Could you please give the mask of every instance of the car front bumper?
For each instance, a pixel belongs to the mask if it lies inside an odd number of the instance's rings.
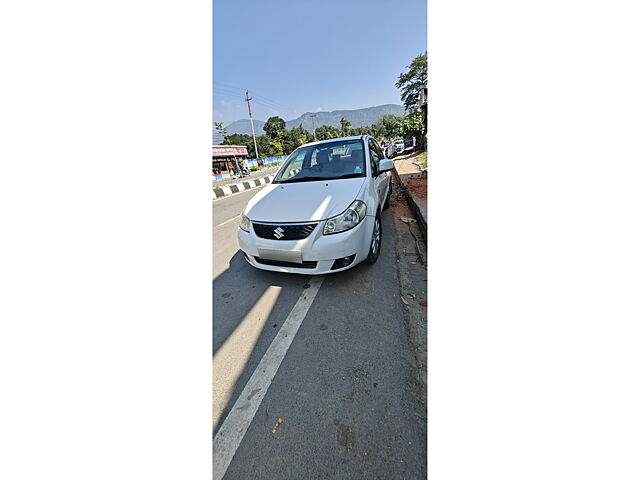
[[[324,221],[320,221],[314,230],[307,238],[299,240],[274,240],[258,237],[251,224],[250,233],[238,228],[237,234],[240,248],[245,255],[245,259],[253,266],[260,269],[272,271],[313,275],[339,272],[353,267],[368,257],[375,217],[371,216],[366,216],[356,227],[344,232],[328,235],[323,235]],[[317,262],[312,268],[296,266],[294,262],[277,265],[261,263],[255,257],[260,258],[260,251],[271,251],[273,257],[284,258],[288,256],[299,258],[303,262]],[[348,266],[332,270],[335,260],[355,255],[353,260]]]

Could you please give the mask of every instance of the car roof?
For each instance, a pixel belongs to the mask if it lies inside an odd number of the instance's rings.
[[[319,145],[320,144],[336,142],[336,141],[355,140],[362,139],[363,141],[366,137],[370,137],[367,135],[360,135],[358,136],[342,137],[323,140],[309,143],[302,145],[303,146]]]

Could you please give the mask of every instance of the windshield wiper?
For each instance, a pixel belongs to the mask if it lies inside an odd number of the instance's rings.
[[[359,177],[363,177],[364,175],[364,173],[351,173],[343,175],[336,177],[333,178],[335,179],[354,178]]]
[[[272,182],[275,183],[291,183],[298,182],[315,181],[330,180],[335,178],[333,177],[311,177],[307,176],[307,177],[294,178],[285,180],[280,180],[276,182]]]
[[[283,180],[275,181],[271,183],[292,183],[297,182],[318,181],[322,181],[340,179],[362,177],[364,177],[364,173],[351,173],[335,177],[322,177],[308,176]]]

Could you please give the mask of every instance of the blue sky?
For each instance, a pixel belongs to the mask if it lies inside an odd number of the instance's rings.
[[[214,120],[228,124],[241,118],[248,118],[247,104],[243,99],[246,88],[254,98],[251,104],[254,119],[265,120],[275,114],[289,121],[308,111],[325,111],[360,108],[389,103],[401,104],[399,89],[394,86],[398,76],[415,57],[426,50],[427,0],[213,0],[213,80]]]

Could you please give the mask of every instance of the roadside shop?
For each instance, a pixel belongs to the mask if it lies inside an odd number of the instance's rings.
[[[245,162],[248,156],[248,150],[246,146],[212,145],[212,171],[214,179],[217,180],[230,177],[231,175],[231,170],[237,173],[244,162]]]

